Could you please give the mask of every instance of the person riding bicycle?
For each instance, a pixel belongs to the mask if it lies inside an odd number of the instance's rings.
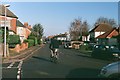
[[[51,41],[50,45],[49,46],[50,50],[51,48],[51,57],[55,57],[58,58],[58,54],[56,52],[58,51],[59,47],[59,42],[56,38],[52,38]]]

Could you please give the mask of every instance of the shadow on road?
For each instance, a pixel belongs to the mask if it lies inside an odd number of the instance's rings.
[[[99,70],[100,69],[96,69],[86,68],[78,68],[71,70],[67,76],[65,77],[69,79],[70,78],[98,78]]]
[[[32,58],[45,61],[50,62],[52,62],[50,60],[40,57],[32,56]]]

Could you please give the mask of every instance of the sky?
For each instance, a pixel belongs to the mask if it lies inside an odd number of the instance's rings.
[[[102,17],[111,18],[118,22],[118,2],[6,2],[1,4],[10,4],[10,5],[9,9],[15,14],[19,17],[18,18],[22,23],[27,22],[31,25],[33,26],[34,24],[39,23],[43,25],[44,31],[44,35],[47,36],[58,34],[66,32],[68,32],[70,25],[70,23],[76,19],[80,18],[83,21],[87,21],[90,26],[89,28],[92,29],[95,22],[99,17]]]

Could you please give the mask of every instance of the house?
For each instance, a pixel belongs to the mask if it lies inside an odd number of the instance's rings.
[[[60,34],[55,36],[53,36],[57,38],[57,40],[62,41],[66,41],[67,39],[67,34],[65,32],[64,34]]]
[[[32,30],[31,25],[28,25],[28,22],[25,22],[24,25],[26,29],[25,28],[26,32],[25,30],[26,34],[25,37],[27,40],[28,37],[31,33],[31,28]]]
[[[93,41],[94,43],[95,39],[96,38],[101,35],[107,32],[108,30],[109,32],[112,28],[112,26],[108,24],[104,23],[100,23],[102,24],[97,24],[89,33],[89,35],[90,39],[89,37],[90,41]]]
[[[16,34],[17,28],[16,29],[16,24],[18,17],[12,12],[7,8],[6,7],[7,12],[6,17],[7,15],[6,20],[6,24],[8,31],[9,29],[9,34],[11,35]],[[1,10],[0,11],[0,27],[4,28],[5,24],[5,9],[4,5],[0,5]]]
[[[118,35],[119,33],[118,34],[118,29],[114,28],[112,29],[111,30],[106,32],[106,33],[103,34],[98,36],[99,37],[96,37],[98,44],[106,44],[113,45],[117,45],[117,39],[113,38],[114,37]]]
[[[16,22],[18,18],[16,15],[7,8],[6,9],[6,18],[5,15],[5,6],[4,5],[0,5],[0,33],[1,31],[0,36],[2,36],[2,39],[5,39],[3,37],[3,31],[5,27],[5,19],[6,21],[6,28],[9,36],[10,35],[16,34],[17,29],[16,26]],[[2,46],[0,54],[2,54],[4,57],[9,56],[8,46],[6,52],[8,53],[4,54],[3,52],[3,48],[2,50],[3,46],[3,40],[2,41],[1,40],[2,44],[0,44],[1,48]]]
[[[18,19],[17,21],[17,36],[18,34],[20,36],[21,44],[26,38],[27,40],[26,35],[26,28]]]

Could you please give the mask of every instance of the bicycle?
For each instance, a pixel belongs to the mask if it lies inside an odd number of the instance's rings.
[[[58,49],[52,49],[52,52],[51,50],[52,54],[50,56],[50,58],[51,62],[58,63]]]

